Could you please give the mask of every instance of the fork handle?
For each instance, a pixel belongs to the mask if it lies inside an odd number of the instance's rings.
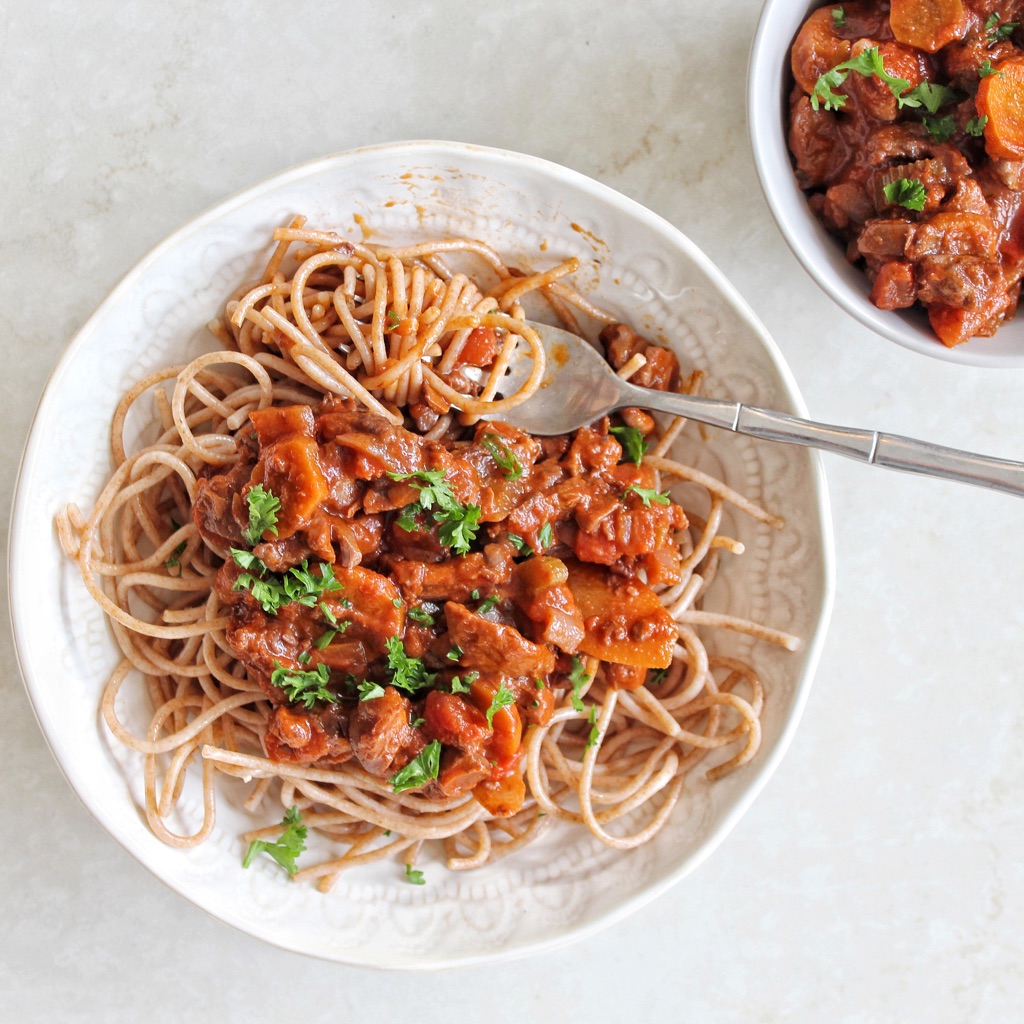
[[[816,448],[863,462],[896,470],[976,485],[1024,497],[1024,463],[977,454],[884,432],[836,426],[803,419],[789,414],[712,398],[675,394],[629,385],[626,389],[634,395],[622,405],[640,405],[754,437]]]

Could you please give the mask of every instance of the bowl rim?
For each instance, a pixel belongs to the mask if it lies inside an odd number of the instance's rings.
[[[749,54],[746,97],[748,133],[760,187],[780,233],[804,270],[838,306],[876,334],[911,351],[948,363],[996,369],[1024,368],[1024,345],[1015,350],[1006,346],[1005,324],[992,338],[975,338],[949,349],[931,331],[918,309],[887,311],[875,307],[868,298],[867,280],[862,271],[847,263],[841,245],[809,210],[802,190],[797,185],[785,135],[786,106],[789,78],[789,48],[797,30],[810,12],[823,5],[815,0],[796,5],[790,0],[765,0],[753,37]],[[785,34],[786,53],[778,53],[779,38]],[[792,33],[780,31],[793,19]]]
[[[807,451],[815,510],[814,521],[820,540],[821,592],[813,635],[804,638],[805,664],[797,679],[791,712],[781,726],[775,746],[760,759],[760,768],[736,802],[723,816],[696,852],[638,893],[597,917],[551,936],[524,942],[501,954],[487,952],[387,964],[352,949],[322,949],[287,940],[270,929],[256,930],[225,906],[211,907],[198,901],[183,882],[166,876],[136,843],[102,801],[74,780],[59,750],[63,744],[53,723],[45,719],[33,696],[41,683],[30,669],[26,623],[29,612],[18,599],[19,566],[26,560],[18,548],[21,526],[31,514],[29,481],[37,453],[46,444],[38,427],[56,399],[55,393],[75,354],[83,347],[111,308],[163,254],[223,214],[280,185],[313,176],[336,164],[360,160],[374,154],[397,158],[424,157],[451,160],[472,152],[501,162],[514,162],[547,176],[553,175],[658,227],[710,278],[740,320],[745,322],[764,347],[797,414],[807,416],[807,410],[792,373],[777,345],[726,277],[679,228],[624,194],[575,170],[533,155],[458,142],[411,140],[367,146],[315,158],[270,175],[215,202],[181,224],[136,261],[77,330],[48,377],[34,413],[20,461],[12,497],[7,550],[7,590],[16,661],[37,723],[63,776],[82,804],[118,844],[163,884],[212,917],[252,937],[290,951],[352,966],[422,970],[499,962],[559,948],[596,933],[623,919],[680,882],[714,852],[762,791],[789,748],[809,698],[830,621],[835,592],[835,549],[829,496],[820,454]]]

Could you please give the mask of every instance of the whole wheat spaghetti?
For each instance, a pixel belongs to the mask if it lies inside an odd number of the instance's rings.
[[[554,827],[580,826],[609,846],[628,850],[658,834],[696,770],[716,779],[748,762],[758,750],[764,689],[754,666],[708,653],[701,636],[708,629],[735,629],[794,650],[795,637],[701,609],[721,559],[741,555],[743,544],[719,532],[726,504],[777,528],[781,522],[721,483],[667,456],[682,421],[661,424],[639,409],[561,438],[538,440],[501,421],[538,390],[545,372],[543,347],[525,320],[523,301],[544,301],[572,330],[596,330],[618,372],[646,386],[688,388],[670,351],[644,340],[572,289],[573,258],[534,273],[511,268],[483,242],[455,238],[390,247],[353,242],[295,219],[280,230],[261,279],[237,291],[211,329],[223,348],[140,380],[115,410],[111,438],[113,473],[88,516],[71,504],[56,520],[61,542],[110,622],[124,657],[103,689],[102,715],[115,738],[141,755],[147,819],[155,834],[172,846],[193,847],[215,829],[217,775],[246,779],[245,808],[268,823],[241,838],[265,849],[300,822],[328,839],[335,852],[319,864],[293,863],[301,844],[278,856],[292,874],[328,890],[341,871],[392,856],[413,865],[425,840],[440,840],[455,871],[495,862]],[[153,708],[148,730],[137,736],[121,722],[120,691],[141,685]],[[519,345],[533,353],[534,371],[519,392],[504,394],[501,380]],[[141,449],[128,446],[125,422],[146,395],[155,436]],[[682,480],[707,490],[707,515],[687,514],[664,488]],[[180,801],[190,769],[201,776],[202,812],[181,830]]]

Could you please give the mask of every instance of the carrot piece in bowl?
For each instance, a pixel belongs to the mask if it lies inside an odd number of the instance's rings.
[[[1002,61],[995,65],[995,73],[980,80],[976,101],[979,116],[987,117],[984,130],[986,152],[993,159],[1019,160],[1024,157],[1024,56],[1015,56]]]
[[[892,0],[890,11],[890,23],[894,36],[898,41],[932,53],[936,52],[949,43],[964,37],[969,23],[963,0]]]

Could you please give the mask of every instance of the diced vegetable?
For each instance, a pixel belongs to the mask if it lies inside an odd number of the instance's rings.
[[[1000,62],[996,66],[996,73],[983,78],[979,83],[976,104],[979,117],[987,118],[984,127],[985,148],[989,156],[994,159],[1018,160],[1024,158],[1024,56],[1016,56]]]
[[[950,42],[963,38],[968,26],[968,15],[962,0],[892,0],[890,11],[890,25],[897,41],[934,53]]]

